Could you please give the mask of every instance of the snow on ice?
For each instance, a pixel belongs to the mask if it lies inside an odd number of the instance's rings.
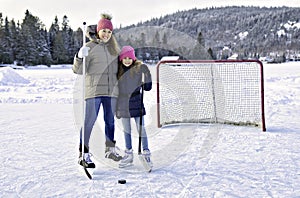
[[[300,197],[300,124],[299,120],[300,110],[300,62],[295,62],[280,64],[264,64],[266,122],[267,132],[261,132],[261,128],[241,126],[215,125],[184,125],[161,128],[156,128],[155,85],[153,91],[145,93],[145,102],[147,109],[146,124],[154,167],[151,173],[145,173],[135,157],[135,166],[131,169],[119,169],[115,163],[104,161],[104,134],[102,116],[98,119],[91,138],[91,148],[97,161],[93,180],[88,180],[77,163],[80,116],[79,78],[74,74],[69,66],[47,68],[43,67],[14,70],[10,68],[0,68],[0,130],[1,140],[0,149],[1,153],[0,176],[0,197]],[[124,150],[124,141],[120,123],[116,119],[116,135],[117,145]],[[118,179],[127,179],[127,184],[118,184]],[[135,135],[133,142],[137,150],[137,139]],[[154,75],[155,69],[151,66]]]

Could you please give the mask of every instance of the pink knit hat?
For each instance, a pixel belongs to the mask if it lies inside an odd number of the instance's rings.
[[[128,57],[134,60],[134,61],[136,60],[134,48],[133,48],[130,46],[124,46],[121,51],[119,56],[119,60],[121,61],[125,58]]]
[[[107,15],[102,15],[102,17],[99,21],[97,25],[97,32],[98,32],[102,29],[110,29],[111,31],[113,30],[113,26],[111,22],[111,16]]]

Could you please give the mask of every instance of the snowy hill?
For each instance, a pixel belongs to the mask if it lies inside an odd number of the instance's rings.
[[[299,53],[298,47],[300,44],[299,38],[300,34],[299,22],[300,8],[286,7],[261,7],[230,6],[226,7],[214,7],[203,9],[194,9],[181,11],[156,18],[127,27],[122,28],[120,31],[129,30],[133,28],[137,30],[143,27],[154,27],[167,28],[181,32],[197,39],[201,32],[207,51],[210,47],[216,55],[224,46],[228,46],[234,53],[238,53],[241,58],[245,59],[257,56],[268,56],[274,53],[279,56],[290,55],[287,53]],[[142,38],[143,31],[135,31],[136,37],[129,34],[122,34],[122,39],[118,39],[122,43],[129,42],[138,47],[142,45],[140,41]],[[151,35],[147,35],[155,42],[156,36],[160,31]],[[160,33],[159,37],[161,43],[164,35]],[[171,39],[181,41],[180,37]],[[140,37],[137,39],[133,38]]]
[[[154,167],[152,173],[146,173],[138,166],[125,170],[117,168],[116,164],[102,161],[104,153],[103,147],[104,139],[104,134],[102,114],[98,120],[92,135],[91,146],[97,161],[92,181],[87,179],[77,163],[79,130],[79,103],[77,96],[79,79],[69,67],[44,68],[16,70],[5,68],[0,68],[0,133],[1,137],[0,154],[0,197],[221,197],[300,197],[300,154],[299,150],[300,140],[300,126],[299,122],[300,108],[300,66],[298,62],[279,64],[264,64],[266,113],[267,132],[261,132],[260,128],[243,126],[209,125],[204,124],[194,125],[183,125],[167,127],[160,129],[156,127],[156,85],[151,92],[145,92],[145,102],[148,113],[146,117],[146,129],[149,134],[149,146],[152,152]],[[116,135],[117,145],[124,150],[124,140],[120,124],[117,119],[116,126]],[[134,135],[133,144],[135,153],[137,150],[137,139]],[[118,179],[126,179],[127,183],[123,185],[118,183]],[[151,66],[151,71],[155,80],[155,68]]]

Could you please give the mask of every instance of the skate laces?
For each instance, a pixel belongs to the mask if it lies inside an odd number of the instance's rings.
[[[86,163],[93,163],[90,158],[92,155],[89,153],[84,153],[84,159]]]
[[[111,153],[117,157],[121,156],[117,153],[116,149],[117,150],[121,150],[117,147],[111,147],[110,150]]]
[[[150,158],[151,154],[149,150],[144,150],[143,153],[143,155],[146,161],[149,163],[151,162]]]
[[[114,147],[108,147],[108,150],[106,152],[105,157],[111,159],[115,161],[120,161],[122,159],[122,155],[121,157],[116,151],[116,148]]]

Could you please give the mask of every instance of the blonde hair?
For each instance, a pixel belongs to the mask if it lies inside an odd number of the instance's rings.
[[[108,42],[108,51],[109,51],[111,55],[115,56],[119,56],[118,55],[120,52],[120,48],[114,36],[115,35],[112,35]]]

